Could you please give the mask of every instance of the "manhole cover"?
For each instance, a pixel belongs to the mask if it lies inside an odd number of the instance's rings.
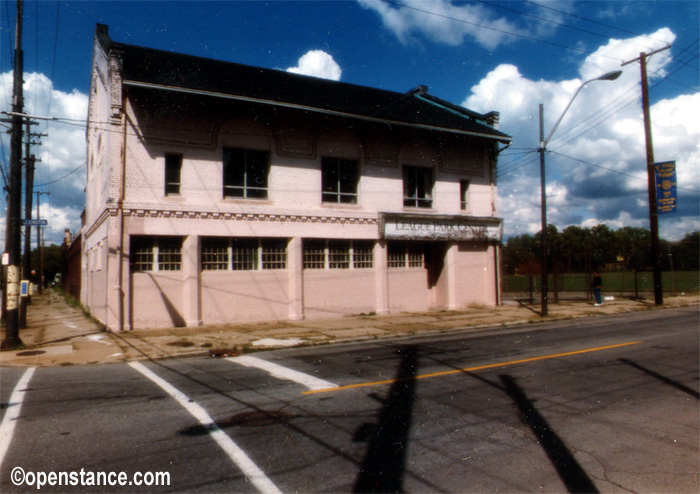
[[[31,356],[40,355],[46,353],[46,351],[40,350],[31,350],[29,351],[25,351],[17,353],[16,356]]]
[[[191,347],[195,345],[193,342],[187,341],[177,341],[173,342],[167,343],[168,346],[181,347]]]

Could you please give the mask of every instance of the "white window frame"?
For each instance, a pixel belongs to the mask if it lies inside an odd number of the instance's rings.
[[[349,270],[372,269],[374,265],[374,241],[370,240],[312,239],[304,239],[303,256],[303,270]]]

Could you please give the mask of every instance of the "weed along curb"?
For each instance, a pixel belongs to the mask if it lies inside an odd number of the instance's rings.
[[[361,314],[342,318],[201,326],[195,327],[148,329],[117,333],[106,332],[103,326],[83,311],[79,303],[53,290],[47,290],[43,295],[34,297],[27,318],[27,328],[21,331],[24,348],[0,353],[0,365],[27,366],[57,366],[123,362],[134,360],[197,357],[224,358],[273,349],[342,343],[443,332],[497,330],[524,325],[684,306],[700,306],[700,294],[667,298],[662,308],[647,301],[616,297],[605,301],[601,307],[595,307],[583,297],[549,305],[549,317],[543,318],[538,313],[539,306],[509,298],[505,304],[497,307],[470,307],[461,311],[438,311],[384,315]]]

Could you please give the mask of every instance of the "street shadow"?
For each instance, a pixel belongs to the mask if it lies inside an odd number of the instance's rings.
[[[599,492],[584,470],[561,439],[551,428],[546,420],[535,407],[532,401],[510,375],[500,375],[506,393],[513,401],[518,408],[522,418],[536,436],[569,492],[574,493],[595,493]]]
[[[516,382],[514,378],[508,375],[500,375],[501,384],[488,379],[439,359],[432,359],[436,362],[460,371],[464,374],[504,393],[512,400],[517,407],[521,420],[528,425],[538,440],[569,492],[574,493],[599,493],[592,481],[565,444],[535,407],[533,402]]]
[[[538,315],[540,315],[541,311],[531,306],[534,302],[528,299],[524,300],[520,299],[515,300],[517,301],[520,307],[529,310],[534,313]]]
[[[651,370],[641,365],[627,359],[621,358],[619,361],[639,370],[646,374],[655,378],[662,382],[679,390],[699,400],[700,400],[700,393],[678,382]]]
[[[355,441],[369,441],[368,448],[360,468],[353,493],[373,493],[402,492],[406,453],[407,453],[413,403],[415,399],[415,380],[417,365],[417,349],[410,345],[401,349],[403,355],[396,378],[386,399],[372,396],[384,405],[380,413],[376,424],[364,424],[355,433]]]

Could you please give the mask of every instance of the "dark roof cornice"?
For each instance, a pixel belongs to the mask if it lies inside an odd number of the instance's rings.
[[[507,143],[513,138],[485,124],[487,116],[457,106],[421,91],[401,93],[291,73],[285,71],[256,67],[114,42],[108,36],[107,27],[99,24],[95,35],[105,51],[119,50],[122,61],[122,79],[125,86],[140,87],[282,106],[335,115],[459,134],[471,135]]]

